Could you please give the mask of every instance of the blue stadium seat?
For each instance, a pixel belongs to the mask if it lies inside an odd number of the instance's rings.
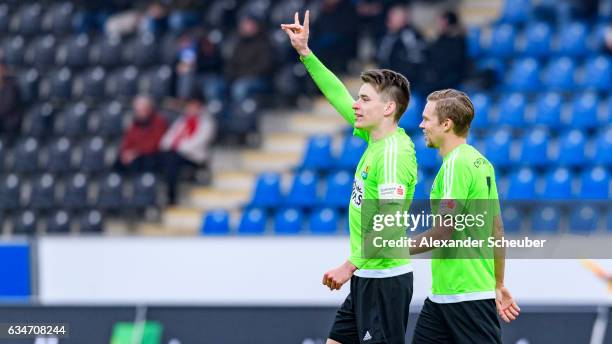
[[[90,40],[88,34],[79,34],[69,39],[61,49],[60,47],[60,58],[58,62],[60,64],[64,64],[71,68],[83,68],[87,66],[89,62]]]
[[[52,125],[54,113],[54,108],[51,103],[45,102],[46,103],[37,104],[28,110],[25,116],[22,130],[22,134],[29,136],[34,136],[39,138],[43,138],[50,134],[49,132]]]
[[[612,166],[612,154],[609,153],[612,152],[612,126],[610,126],[596,137],[595,146],[595,151],[594,155],[593,160],[595,164],[602,164],[606,166]]]
[[[500,20],[507,23],[518,24],[524,23],[528,21],[531,11],[531,5],[530,0],[505,0],[503,6]]]
[[[39,163],[38,161],[39,157],[39,151],[40,147],[39,142],[36,138],[31,137],[25,138],[19,141],[14,149],[14,155],[15,157],[13,166],[13,170],[18,173],[32,173],[37,171]]]
[[[115,67],[124,63],[122,56],[123,56],[123,44],[121,37],[113,35],[105,35],[102,40],[93,45],[90,64],[98,64],[105,67]]]
[[[325,206],[330,207],[338,208],[346,206],[351,195],[353,180],[353,175],[343,170],[328,174],[326,185],[327,186],[326,191],[321,203]]]
[[[507,57],[511,56],[514,52],[514,43],[516,35],[515,29],[512,25],[508,24],[500,24],[493,27],[492,30],[491,38],[487,45],[487,49],[488,55],[495,57]]]
[[[54,65],[56,60],[57,42],[56,38],[52,35],[45,35],[36,39],[28,46],[28,50],[26,56],[31,64],[38,68],[47,68]]]
[[[580,199],[608,199],[610,190],[610,174],[602,167],[598,166],[591,169],[584,170],[581,176],[580,191],[579,195]]]
[[[104,223],[104,215],[99,211],[95,209],[90,210],[85,212],[81,214],[80,223],[79,229],[81,233],[100,233],[103,231]]]
[[[266,220],[267,222],[266,213],[262,209],[258,208],[250,208],[252,209],[247,209],[243,212],[241,220],[238,229],[238,234],[244,234],[248,235],[253,234],[263,234],[266,229]]]
[[[527,166],[542,167],[549,165],[551,163],[548,159],[548,145],[550,138],[547,131],[541,128],[537,128],[526,133],[521,141],[521,148],[519,158],[515,163],[521,163],[527,165]]]
[[[148,66],[153,65],[159,62],[159,47],[154,34],[147,32],[137,36],[130,42],[126,45],[128,62],[140,66]]]
[[[17,75],[17,80],[20,92],[21,92],[21,101],[27,104],[35,102],[39,97],[40,86],[41,80],[41,75],[36,68],[31,68],[26,71],[22,72]]]
[[[80,167],[82,171],[89,173],[98,173],[102,171],[105,167],[105,153],[104,149],[105,143],[103,139],[99,136],[95,136],[84,142],[81,149],[82,155],[80,163]]]
[[[120,98],[125,99],[130,99],[138,94],[138,88],[139,72],[137,68],[133,66],[127,66],[124,68],[120,69],[109,77],[107,82],[106,93],[107,97],[114,99]]]
[[[536,194],[535,187],[536,182],[536,178],[534,172],[529,168],[521,168],[521,169],[511,174],[510,176],[507,194],[507,199],[522,200],[530,200],[534,198]]]
[[[558,93],[554,92],[547,92],[544,96],[539,98],[536,105],[536,109],[534,121],[534,124],[539,125],[543,125],[549,128],[554,129],[559,129],[561,126],[561,116],[562,98]]]
[[[157,184],[157,180],[156,176],[152,173],[147,172],[140,175],[138,175],[133,178],[133,192],[132,196],[128,202],[131,207],[139,208],[143,208],[152,207],[156,206],[158,202]]]
[[[560,55],[573,57],[584,56],[588,51],[587,43],[588,41],[588,34],[589,30],[586,24],[581,22],[573,22],[561,28],[558,41],[559,42],[556,53]]]
[[[436,149],[430,148],[426,146],[425,140],[423,134],[417,134],[413,139],[415,146],[416,155],[418,164],[420,168],[429,169],[436,169],[441,166],[442,160],[439,156]]]
[[[513,93],[508,96],[504,97],[499,105],[499,112],[497,124],[500,125],[507,125],[516,128],[520,128],[525,126],[525,115],[526,101],[524,95],[520,93]]]
[[[4,3],[5,4],[0,4],[0,32],[8,32],[9,24],[10,24],[11,16],[10,10],[8,4]]]
[[[605,56],[597,56],[588,60],[585,65],[584,79],[583,86],[588,89],[599,91],[608,91],[612,85],[612,62],[610,58]]]
[[[7,165],[6,161],[7,157],[7,152],[8,148],[7,148],[5,143],[1,138],[0,140],[0,173],[5,172],[6,165]]]
[[[265,173],[258,176],[254,192],[250,204],[254,206],[268,208],[273,208],[278,206],[282,203],[281,186],[280,187],[281,180],[280,174],[275,173]]]
[[[65,108],[56,119],[55,124],[55,133],[59,135],[70,137],[79,137],[87,133],[87,120],[89,109],[85,102],[79,102]]]
[[[30,209],[26,209],[18,212],[14,214],[13,221],[13,233],[18,234],[32,235],[36,233],[38,221],[38,214]]]
[[[90,70],[85,73],[82,78],[83,81],[82,96],[89,98],[93,100],[98,100],[104,97],[105,93],[106,74],[105,70],[101,67],[98,66]]]
[[[550,204],[545,206],[539,206],[535,208],[532,212],[530,219],[530,230],[534,232],[546,232],[550,233],[553,232],[557,232],[560,230],[561,218],[561,212],[559,208]]]
[[[53,212],[46,217],[45,226],[47,233],[69,233],[71,228],[71,215],[66,211],[61,209]]]
[[[294,176],[293,184],[285,200],[285,203],[290,206],[307,208],[315,206],[317,201],[317,191],[318,177],[313,171],[305,170]]]
[[[105,137],[112,137],[110,138],[118,137],[122,135],[124,130],[123,125],[123,119],[124,111],[122,104],[118,101],[110,101],[110,102],[103,104],[100,109],[100,120],[97,134],[101,135]]]
[[[285,208],[277,211],[275,215],[275,226],[274,226],[276,234],[298,234],[302,230],[303,222],[303,214],[299,209],[295,208]]]
[[[489,121],[489,117],[491,105],[491,99],[488,94],[479,92],[472,95],[471,99],[474,107],[474,116],[473,120],[471,124],[471,128],[478,129],[483,129],[488,127]]]
[[[15,21],[17,25],[15,28],[18,33],[26,35],[35,35],[41,32],[42,16],[42,4],[35,2],[33,3],[26,4],[19,8],[18,11],[14,14],[17,20]]]
[[[418,127],[422,120],[422,114],[424,107],[424,102],[421,97],[417,94],[412,94],[408,107],[403,115],[400,119],[399,124],[400,127],[404,128],[406,132],[413,132],[418,129]]]
[[[314,211],[311,215],[309,221],[309,226],[311,234],[333,234],[337,232],[338,228],[338,224],[339,218],[338,213],[334,209],[330,208],[322,208]]]
[[[549,24],[542,22],[535,22],[535,23],[528,25],[525,32],[525,44],[522,48],[521,51],[525,56],[542,58],[550,55],[552,46],[552,29]]]
[[[21,208],[20,204],[21,186],[21,181],[20,177],[16,174],[11,173],[0,178],[0,209],[5,210],[12,210]]]
[[[572,209],[569,218],[569,231],[575,233],[589,233],[595,231],[597,228],[601,213],[599,209],[593,206],[589,205],[580,205],[579,207]]]
[[[524,215],[520,207],[511,204],[507,204],[502,207],[502,217],[504,229],[504,232],[509,233],[516,233],[521,231],[522,223]]]
[[[71,70],[65,67],[57,71],[52,74],[47,82],[49,88],[48,95],[51,99],[59,101],[66,101],[70,99],[72,94],[72,80],[73,76]]]
[[[167,65],[163,65],[158,67],[151,70],[143,75],[141,83],[143,86],[142,92],[148,94],[152,95],[156,99],[162,99],[171,95],[173,91],[172,88],[172,68]]]
[[[203,224],[201,228],[201,234],[210,235],[220,235],[228,234],[230,230],[229,221],[229,213],[225,210],[218,210],[210,211],[205,214]]]
[[[335,167],[339,169],[354,170],[356,167],[367,146],[366,142],[362,139],[358,137],[351,135],[346,135],[343,142],[342,149],[340,155],[336,161]]]
[[[599,102],[596,94],[589,92],[584,93],[575,97],[572,103],[572,113],[570,123],[570,128],[583,129],[588,129],[595,128],[598,123],[598,112]]]
[[[467,35],[467,39],[468,55],[473,58],[480,56],[482,52],[481,43],[480,45],[481,37],[481,31],[480,27],[474,26],[468,28]]]
[[[508,168],[511,164],[511,157],[510,157],[512,138],[509,130],[505,129],[498,129],[497,131],[488,136],[485,142],[485,154],[491,163],[497,168]]]
[[[507,84],[508,84],[510,91],[531,92],[538,90],[540,86],[540,79],[539,75],[540,71],[540,66],[537,60],[529,57],[515,61],[513,66],[509,73]]]
[[[551,171],[546,175],[544,189],[539,198],[546,199],[551,199],[566,200],[572,198],[572,176],[569,170],[563,167],[560,167],[556,169]]]
[[[118,173],[110,173],[100,180],[98,185],[97,204],[102,210],[116,211],[122,208],[125,204],[125,200],[123,187],[124,183],[123,179]]]
[[[55,192],[56,182],[55,177],[49,173],[45,173],[40,176],[34,180],[30,197],[29,204],[31,208],[38,210],[47,210],[53,207],[55,200]]]
[[[576,86],[574,75],[575,71],[575,62],[568,57],[561,57],[550,61],[544,73],[544,83],[550,90],[557,91],[572,91]]]
[[[6,39],[3,43],[2,48],[4,61],[9,65],[15,66],[19,66],[24,64],[24,60],[26,48],[26,42],[24,37],[17,35]]]
[[[60,204],[65,207],[69,209],[82,209],[86,208],[89,204],[88,191],[88,179],[87,175],[79,172],[71,176],[65,180],[64,185],[64,192],[60,200]]]
[[[70,140],[66,137],[60,137],[55,140],[49,144],[47,151],[48,155],[47,161],[45,166],[41,166],[41,170],[47,170],[54,173],[59,174],[68,172],[72,170],[72,144]]]
[[[507,64],[502,58],[488,57],[486,58],[479,58],[476,62],[476,70],[479,72],[492,72],[497,80],[503,80],[505,76]]]
[[[48,29],[53,33],[57,35],[61,35],[69,33],[72,29],[72,23],[73,25],[72,17],[75,11],[74,6],[71,2],[67,1],[68,2],[62,2],[52,5],[45,15],[46,21],[49,25]],[[42,21],[45,23],[45,20]]]
[[[332,166],[333,159],[331,150],[332,138],[328,135],[315,135],[309,139],[303,159],[302,166],[303,169],[323,170],[328,169]]]
[[[575,167],[584,165],[586,161],[585,151],[586,141],[584,133],[580,130],[574,129],[559,138],[559,148],[557,158],[558,163],[562,166],[568,166]]]

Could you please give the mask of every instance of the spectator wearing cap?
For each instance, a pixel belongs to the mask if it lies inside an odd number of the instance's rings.
[[[178,181],[181,171],[186,167],[198,168],[207,167],[210,156],[210,145],[214,137],[216,125],[214,119],[205,110],[204,105],[200,99],[196,98],[192,98],[186,102],[183,114],[176,119],[161,140],[160,147],[164,154],[164,170],[167,186],[167,198],[170,205],[176,204],[177,198],[177,189]]]
[[[13,141],[19,134],[22,120],[22,108],[21,95],[15,78],[8,73],[6,65],[2,62],[0,62],[0,134],[9,141]]]

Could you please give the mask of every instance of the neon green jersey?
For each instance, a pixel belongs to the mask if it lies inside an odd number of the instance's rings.
[[[360,270],[354,273],[358,276],[369,277],[367,270],[375,270],[374,275],[381,277],[390,276],[409,271],[407,267],[411,259],[389,258],[365,258],[362,252],[362,207],[364,203],[372,204],[384,200],[385,204],[395,205],[397,210],[408,211],[412,199],[417,178],[417,165],[414,144],[402,128],[398,128],[393,134],[377,141],[371,140],[368,132],[364,130],[355,128],[353,134],[365,140],[369,145],[360,160],[355,173],[352,193],[349,204],[349,221],[351,254],[349,260]],[[352,107],[354,100],[346,88],[338,78],[321,63],[313,53],[301,59],[309,73],[321,91],[334,108],[354,127],[355,117]]]
[[[443,163],[433,183],[430,196],[434,209],[437,200],[452,200],[452,207],[462,207],[456,211],[462,214],[486,214],[489,219],[482,228],[469,228],[465,230],[454,230],[452,239],[461,240],[476,235],[486,243],[486,238],[492,234],[492,223],[490,219],[499,214],[499,204],[494,169],[490,162],[473,147],[467,144],[461,144],[444,157]],[[476,258],[464,259],[447,258],[443,259],[432,259],[432,301],[440,303],[458,302],[494,298],[495,283],[494,264],[491,251],[485,255],[480,255]],[[435,249],[434,258],[438,250],[442,249]]]

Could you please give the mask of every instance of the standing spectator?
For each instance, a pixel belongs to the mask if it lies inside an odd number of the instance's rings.
[[[164,169],[167,186],[167,191],[168,203],[171,205],[176,204],[178,179],[182,169],[187,166],[196,167],[208,167],[207,163],[209,159],[209,147],[214,137],[215,127],[214,119],[206,112],[203,104],[199,99],[193,98],[187,102],[184,112],[171,126],[162,139],[161,144],[161,149],[164,153]]]
[[[318,10],[318,14],[313,23],[312,31],[317,33],[312,40],[312,49],[316,52],[320,59],[326,61],[329,68],[340,73],[346,72],[348,61],[356,57],[357,53],[357,39],[358,25],[356,25],[358,17],[355,8],[350,0],[322,0]]]
[[[428,87],[427,94],[435,90],[450,88],[456,89],[463,82],[468,65],[467,44],[464,30],[459,21],[457,14],[451,11],[446,11],[441,14],[438,19],[438,38],[428,47],[427,59],[428,65],[426,69],[426,77],[424,81],[425,87]]]
[[[226,65],[225,73],[231,84],[231,94],[233,102],[240,102],[246,98],[255,94],[265,93],[270,89],[269,78],[272,72],[273,64],[272,45],[268,37],[260,19],[253,15],[247,14],[240,19],[239,26],[239,37],[237,42]]]
[[[386,25],[388,30],[382,39],[378,51],[377,60],[380,67],[397,71],[406,76],[411,84],[411,88],[417,92],[423,94],[422,83],[422,70],[425,62],[426,44],[422,35],[411,23],[409,9],[402,5],[395,5],[388,11]]]
[[[0,134],[11,142],[19,135],[22,119],[22,112],[21,95],[15,78],[8,73],[6,66],[3,62],[0,62]]]
[[[124,135],[121,144],[119,157],[115,164],[115,169],[122,172],[134,173],[148,171],[155,171],[159,168],[160,164],[159,144],[168,126],[166,120],[156,112],[153,101],[149,96],[138,96],[133,100],[134,118],[132,123]]]

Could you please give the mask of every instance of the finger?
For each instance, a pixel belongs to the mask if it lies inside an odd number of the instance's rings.
[[[520,316],[519,315],[519,311],[514,308],[515,307],[510,307],[508,310],[510,313],[516,317]]]
[[[508,317],[506,316],[504,312],[500,312],[500,314],[499,315],[504,322],[509,323],[510,321]]]
[[[326,285],[327,284],[327,280],[328,276],[327,273],[325,273],[322,280],[323,285]]]
[[[309,28],[309,10],[306,10],[305,16],[304,19],[304,27],[307,32],[308,32]]]
[[[509,311],[505,311],[505,315],[511,320],[512,320],[512,321],[516,319],[516,317]]]
[[[512,305],[516,310],[520,312],[520,307],[514,302],[513,301]]]
[[[298,12],[295,12],[294,19],[294,24],[296,25],[300,25],[299,18],[299,16]]]

